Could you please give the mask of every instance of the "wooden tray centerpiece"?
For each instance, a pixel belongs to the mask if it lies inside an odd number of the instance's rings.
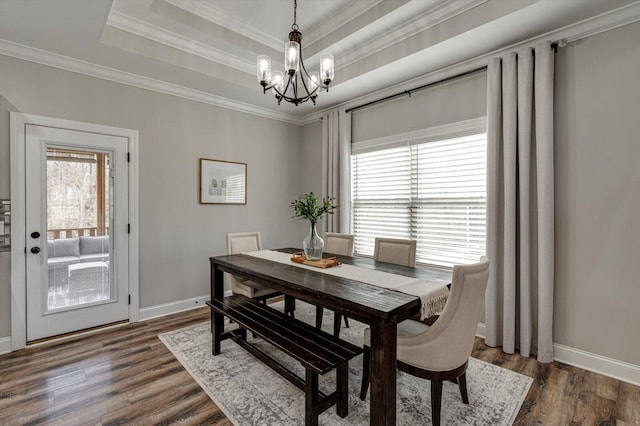
[[[316,267],[323,268],[328,268],[341,265],[341,261],[340,263],[335,256],[325,258],[315,261],[307,260],[305,253],[301,251],[302,252],[295,252],[292,254],[291,261]]]

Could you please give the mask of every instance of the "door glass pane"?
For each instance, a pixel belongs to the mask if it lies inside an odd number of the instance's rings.
[[[110,154],[105,152],[73,150],[47,147],[47,272],[48,276],[47,301],[48,310],[62,309],[89,304],[101,303],[116,298],[112,290],[110,268],[110,243],[109,239],[110,213],[109,204],[111,188],[110,181]]]

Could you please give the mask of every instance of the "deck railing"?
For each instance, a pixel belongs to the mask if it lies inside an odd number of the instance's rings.
[[[87,228],[77,228],[55,229],[48,229],[47,234],[48,239],[56,239],[73,238],[83,236],[95,236],[108,235],[109,228],[108,227],[101,229],[94,227],[89,227]]]

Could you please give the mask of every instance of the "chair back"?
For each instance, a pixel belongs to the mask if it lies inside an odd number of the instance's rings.
[[[325,232],[325,247],[324,251],[328,253],[339,255],[349,256],[353,256],[354,246],[354,235],[350,234],[343,234],[339,233]]]
[[[257,251],[262,249],[260,232],[245,232],[241,233],[228,233],[226,236],[226,242],[227,254],[237,254],[246,252]],[[253,292],[252,288],[242,284],[248,280],[225,273],[231,288],[232,293],[237,294],[242,294],[249,297]]]
[[[234,254],[262,250],[261,239],[261,232],[245,232],[243,233],[230,233],[226,235],[227,254]]]
[[[386,238],[375,238],[374,256],[374,260],[394,264],[413,267],[415,266],[416,250],[416,240],[410,240]]]
[[[398,347],[398,359],[410,357],[410,363],[424,369],[434,371],[447,371],[463,365],[468,359],[472,352],[479,314],[484,302],[484,297],[489,275],[489,261],[488,257],[482,257],[478,263],[467,265],[455,265],[453,271],[451,289],[445,308],[436,322],[424,332],[413,337]]]

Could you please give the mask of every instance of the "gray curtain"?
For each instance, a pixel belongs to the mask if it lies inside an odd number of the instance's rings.
[[[491,264],[485,307],[486,335],[485,343],[490,346],[502,346],[505,353],[514,353],[517,348],[524,357],[535,351],[540,362],[553,362],[552,323],[553,315],[554,259],[554,176],[553,153],[553,99],[554,53],[549,42],[537,44],[536,49],[526,48],[489,61],[487,86],[488,152],[487,251]]]
[[[334,110],[324,114],[322,124],[322,197],[335,197],[339,207],[334,215],[330,215],[326,218],[325,231],[332,232],[350,233],[350,167],[351,145],[351,115],[343,110]]]

